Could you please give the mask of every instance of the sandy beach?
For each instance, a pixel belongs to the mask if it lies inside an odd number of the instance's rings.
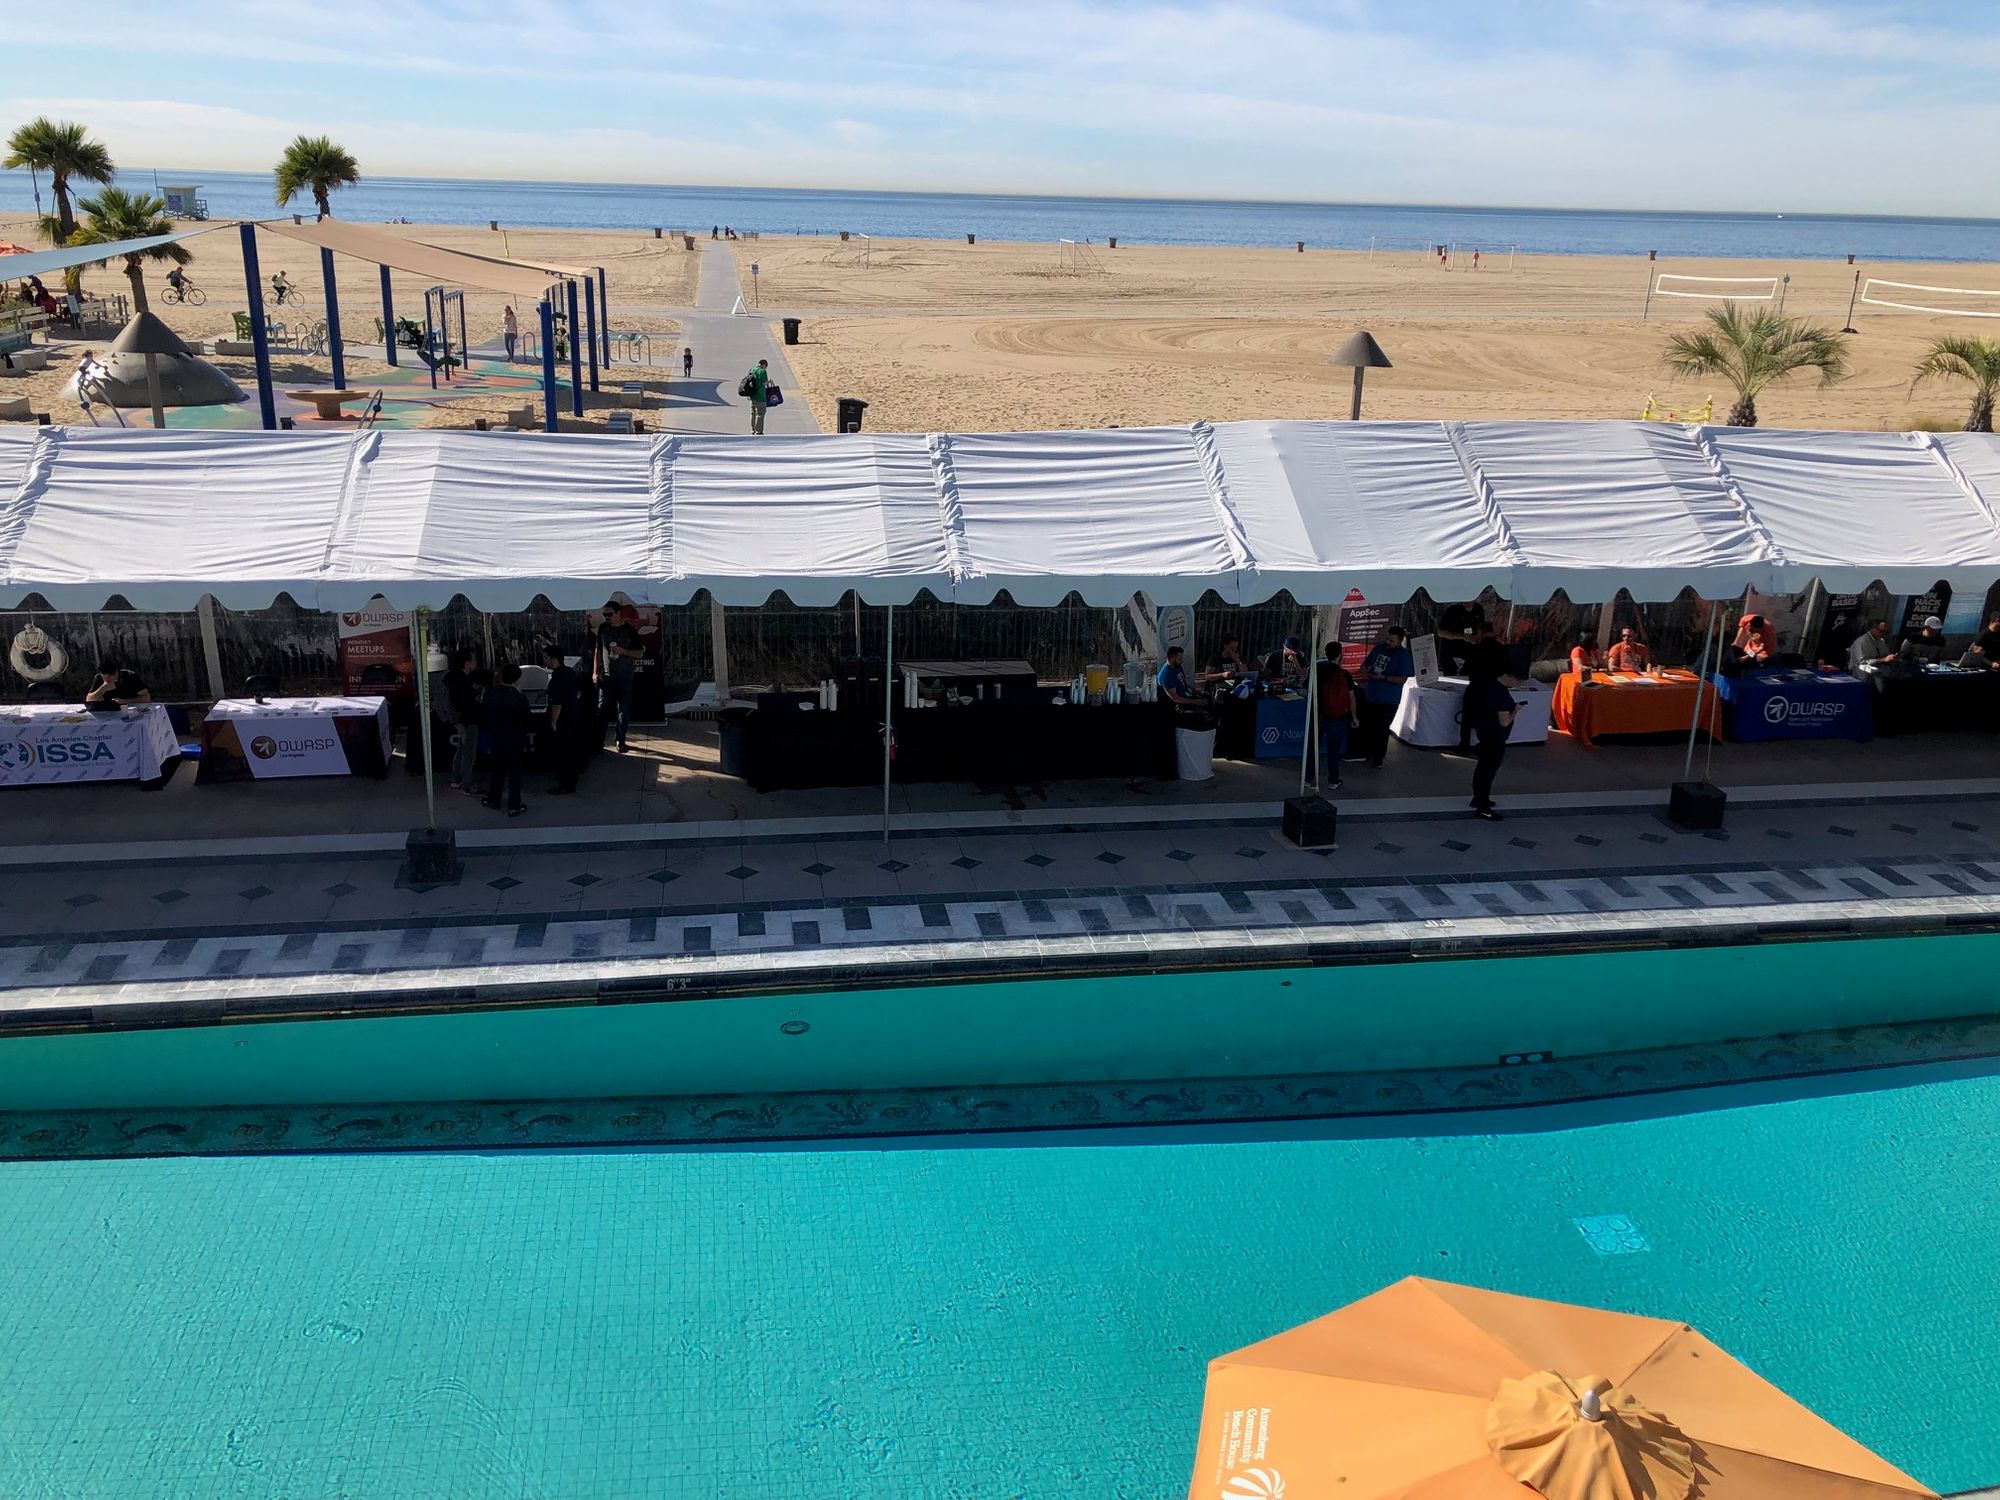
[[[1719,420],[1730,400],[1723,383],[1674,380],[1659,365],[1666,334],[1699,320],[1708,298],[1656,297],[1642,319],[1649,273],[1789,280],[1784,310],[1842,326],[1856,268],[1838,262],[1690,261],[1650,265],[1641,257],[1484,257],[1477,272],[1462,256],[1444,270],[1429,253],[1095,246],[1081,269],[1054,245],[769,239],[736,247],[745,276],[756,261],[763,312],[803,316],[802,345],[787,352],[823,426],[831,427],[834,396],[868,399],[868,425],[889,430],[997,430],[1347,415],[1352,377],[1325,360],[1358,327],[1374,332],[1396,367],[1369,374],[1364,415],[1376,418],[1635,418],[1649,397],[1688,413],[1713,395]],[[1991,321],[1888,312],[1861,306],[1850,348],[1854,377],[1827,391],[1805,381],[1778,387],[1759,402],[1763,425],[1875,429],[1962,422],[1970,395],[1945,385],[1909,392],[1910,368],[1937,335],[1991,332]],[[1875,264],[1859,267],[1865,277],[2000,291],[2000,266]]]
[[[672,336],[680,325],[667,311],[692,304],[700,254],[684,251],[680,241],[630,233],[571,230],[492,230],[455,226],[383,225],[374,227],[447,248],[567,265],[604,266],[615,327]],[[190,342],[233,337],[232,313],[246,308],[240,242],[233,224],[187,242],[194,256],[186,273],[209,297],[204,307],[187,307],[162,301],[166,264],[148,262],[146,270],[151,309]],[[381,307],[379,274],[375,265],[336,255],[336,281],[346,337],[349,385],[364,388],[387,370],[373,332]],[[324,318],[319,252],[307,244],[270,234],[258,235],[258,254],[270,318],[285,319],[289,312],[268,305],[268,278],[283,269],[295,289],[299,319]],[[37,411],[49,411],[57,423],[86,421],[78,404],[59,395],[84,348],[103,348],[111,336],[93,328],[96,339],[62,338],[46,371],[0,378],[0,394],[26,394]],[[470,289],[466,294],[466,329],[474,345],[498,339],[503,306],[513,300],[523,329],[534,327],[535,309],[503,294]],[[326,359],[290,356],[274,350],[273,378],[281,388],[328,384]],[[458,400],[434,413],[434,425],[469,426],[477,416],[498,420],[520,397],[496,395],[492,400]],[[422,318],[425,282],[418,276],[392,272],[396,315]],[[87,270],[84,291],[106,296],[130,291],[122,263]],[[41,245],[31,218],[0,218],[0,236],[25,245]],[[211,360],[247,390],[254,389],[254,367],[248,358],[218,357]],[[43,278],[59,295],[59,278]]]

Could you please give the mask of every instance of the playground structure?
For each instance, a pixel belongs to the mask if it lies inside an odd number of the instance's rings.
[[[465,300],[463,291],[436,285],[425,291],[425,320],[422,344],[414,351],[429,368],[433,390],[437,387],[440,374],[449,382],[459,368],[470,369],[469,348],[466,332]],[[455,353],[451,337],[451,315],[454,305],[457,311],[458,340]]]
[[[1661,406],[1650,392],[1638,420],[1677,423],[1691,423],[1705,425],[1711,422],[1713,417],[1713,396],[1707,397],[1698,411],[1683,413]]]
[[[1648,283],[1642,319],[1649,317],[1651,300],[1656,296],[1721,301],[1775,302],[1782,311],[1783,289],[1790,277],[1710,277],[1661,272]]]
[[[1058,241],[1059,262],[1058,269],[1069,275],[1093,275],[1104,274],[1105,269],[1090,241],[1080,241],[1066,238]]]
[[[622,359],[626,362],[637,364],[650,364],[652,359],[652,340],[649,334],[637,331],[628,331],[621,334],[607,335],[606,344],[607,364]]]
[[[1482,267],[1497,263],[1504,256],[1506,270],[1511,271],[1515,268],[1515,259],[1518,248],[1517,244],[1504,242],[1452,242],[1448,248],[1452,261],[1464,260],[1469,266],[1477,256]]]

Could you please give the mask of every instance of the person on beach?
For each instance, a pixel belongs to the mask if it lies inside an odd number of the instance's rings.
[[[503,309],[503,327],[502,331],[507,361],[511,363],[515,362],[519,332],[518,323],[514,307],[510,304]]]
[[[284,306],[292,290],[287,273],[281,270],[272,275],[271,282],[275,305]]]
[[[747,395],[751,406],[751,423],[750,430],[753,435],[764,435],[769,381],[768,360],[761,359],[746,375],[742,384],[743,394]]]
[[[684,347],[682,351],[682,362],[684,378],[691,378],[693,369],[694,357],[691,347]]]

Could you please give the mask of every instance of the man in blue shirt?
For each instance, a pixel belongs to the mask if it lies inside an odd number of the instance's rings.
[[[1184,649],[1176,644],[1167,649],[1165,662],[1156,675],[1156,682],[1162,699],[1176,706],[1202,706],[1202,700],[1195,695],[1183,665]]]
[[[1382,768],[1390,737],[1390,725],[1401,699],[1404,684],[1415,672],[1412,654],[1406,647],[1403,628],[1391,625],[1384,630],[1381,642],[1371,649],[1363,664],[1359,708],[1360,721],[1359,750],[1372,768]]]

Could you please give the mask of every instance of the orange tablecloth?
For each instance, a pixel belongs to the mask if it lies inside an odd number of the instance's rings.
[[[1573,672],[1563,674],[1555,683],[1552,706],[1553,726],[1591,748],[1598,736],[1686,732],[1693,718],[1699,678],[1692,672],[1670,671],[1653,680],[1626,674],[1596,673],[1588,686]],[[1720,740],[1722,731],[1719,699],[1712,684],[1701,691],[1701,723],[1710,736]]]

